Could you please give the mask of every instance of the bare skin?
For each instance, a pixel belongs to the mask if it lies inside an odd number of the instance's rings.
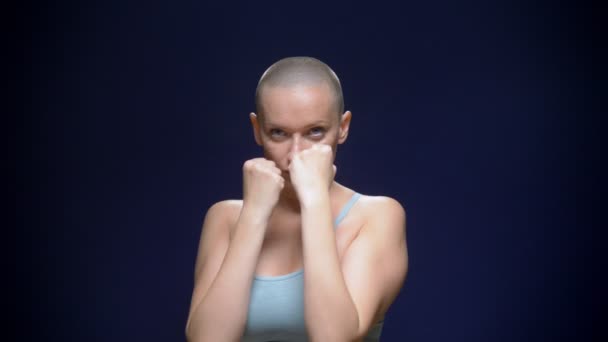
[[[264,243],[258,262],[255,274],[263,276],[275,276],[290,273],[301,269],[303,265],[301,230],[301,216],[299,212],[288,211],[277,209],[273,214],[268,226]],[[343,220],[336,231],[336,247],[341,258],[348,246],[357,234],[362,225],[365,218],[362,212],[368,199],[364,196]],[[355,192],[334,181],[332,188],[333,194],[331,208],[333,218],[337,217],[339,211]],[[234,201],[237,211],[243,201]]]
[[[264,118],[251,112],[250,116],[256,142],[263,147],[265,157],[248,160],[243,166],[244,192],[243,200],[229,200],[216,203],[208,212],[205,218],[195,273],[195,284],[186,331],[189,341],[223,340],[238,341],[244,332],[250,288],[254,275],[271,276],[286,274],[304,268],[307,324],[311,340],[359,341],[374,323],[381,320],[401,288],[407,272],[407,251],[405,241],[405,211],[395,200],[380,196],[362,196],[335,231],[330,223],[355,192],[335,181],[336,168],[333,164],[337,146],[345,141],[348,135],[351,113],[347,111],[339,117],[334,113],[330,95],[324,85],[313,87],[271,88],[264,90]]]

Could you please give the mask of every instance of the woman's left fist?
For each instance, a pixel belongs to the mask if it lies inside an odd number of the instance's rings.
[[[334,179],[337,167],[332,163],[333,155],[331,146],[323,144],[314,144],[311,148],[303,150],[294,154],[289,167],[290,178],[301,202],[302,201],[313,199],[323,191],[328,191]]]

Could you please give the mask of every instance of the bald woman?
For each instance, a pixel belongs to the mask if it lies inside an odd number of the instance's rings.
[[[188,341],[379,341],[384,315],[398,294],[405,280],[408,264],[405,230],[406,214],[400,203],[389,197],[363,195],[335,181],[336,168],[334,162],[338,145],[346,141],[352,116],[350,111],[345,112],[342,91],[338,76],[324,63],[311,57],[290,57],[278,61],[268,68],[259,81],[256,91],[256,113],[251,113],[250,118],[256,143],[262,147],[264,157],[245,161],[243,167],[243,199],[219,201],[210,207],[204,219],[195,270],[195,280],[186,331]]]

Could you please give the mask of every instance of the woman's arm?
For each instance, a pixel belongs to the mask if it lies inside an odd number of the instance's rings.
[[[405,211],[397,201],[387,197],[379,197],[373,200],[371,213],[358,235],[348,248],[340,262],[336,246],[334,229],[329,206],[329,195],[320,192],[315,200],[302,204],[302,229],[304,249],[305,279],[305,311],[307,328],[311,341],[359,341],[364,337],[379,315],[385,313],[401,289],[407,272],[408,262],[405,234]]]
[[[341,268],[336,243],[328,192],[324,191],[316,196],[314,200],[301,203],[304,270],[305,315],[308,334],[311,341],[334,341],[338,342],[351,341],[358,329],[358,315],[353,301],[348,291]]]
[[[186,329],[187,340],[191,342],[198,341],[238,341],[242,338],[246,322],[252,281],[262,244],[267,223],[265,218],[243,207],[236,222],[232,239],[230,239],[229,221],[227,213],[234,209],[234,201],[223,201],[212,206],[207,213],[203,225],[196,266],[195,277],[195,282],[190,311]]]
[[[220,202],[210,208],[204,220],[195,275],[195,285],[189,317],[186,327],[186,336],[189,341],[239,341],[243,335],[246,324],[252,282],[270,216],[277,202],[284,183],[281,173],[274,162],[261,158],[255,158],[245,162],[243,166],[243,202],[232,235],[230,231],[231,223],[229,218],[236,216],[228,214],[235,208],[235,201]]]

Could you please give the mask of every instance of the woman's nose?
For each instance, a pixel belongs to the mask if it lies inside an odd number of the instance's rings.
[[[301,138],[299,137],[294,135],[293,137],[288,155],[288,165],[290,164],[293,157],[295,153],[299,152],[302,148],[301,143],[302,145]]]
[[[301,138],[295,135],[292,141],[290,152],[295,153],[300,151],[301,149]]]

